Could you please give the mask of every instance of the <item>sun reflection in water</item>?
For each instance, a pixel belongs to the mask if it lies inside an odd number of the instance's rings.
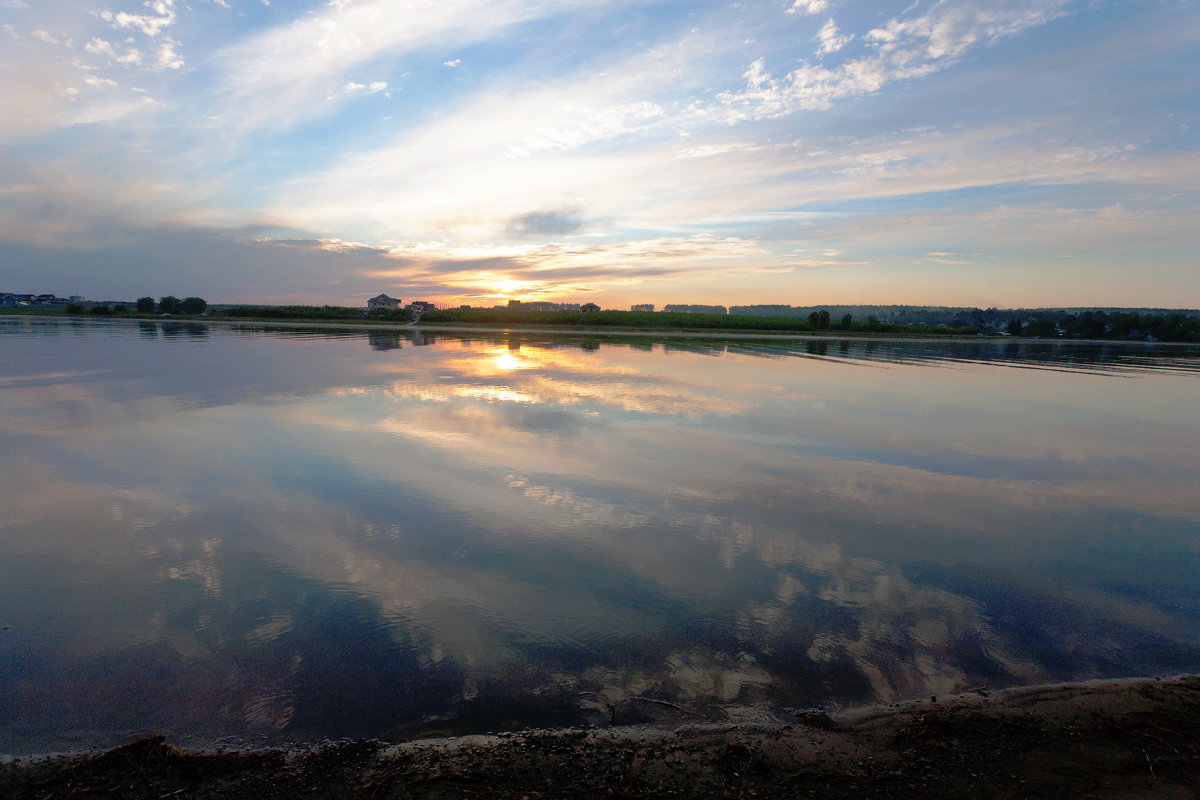
[[[493,365],[497,370],[505,372],[530,368],[534,365],[529,361],[523,358],[509,350],[504,350],[493,355],[492,360]]]

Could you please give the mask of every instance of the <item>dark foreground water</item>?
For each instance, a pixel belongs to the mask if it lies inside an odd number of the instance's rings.
[[[0,753],[111,745],[137,732],[162,731],[178,742],[259,741],[636,721],[660,712],[686,719],[750,718],[802,707],[871,703],[988,686],[1200,670],[1200,349],[1165,346],[995,342],[727,341],[235,329],[184,325],[37,321],[10,317],[0,322]]]

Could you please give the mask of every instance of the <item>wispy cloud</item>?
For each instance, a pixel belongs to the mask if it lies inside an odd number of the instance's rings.
[[[41,29],[37,29],[31,32],[31,36],[45,43],[55,45],[61,44],[61,41],[46,31]]]
[[[104,56],[119,64],[136,64],[142,60],[141,52],[134,48],[128,48],[121,54],[111,42],[98,38],[94,38],[85,44],[85,51],[92,54]]]
[[[416,51],[435,51],[441,47],[458,47],[497,36],[509,27],[590,4],[584,0],[554,3],[547,0],[525,0],[497,5],[480,0],[418,0],[400,6],[387,0],[367,0],[363,2],[331,4],[320,12],[249,37],[227,48],[220,56],[225,69],[225,87],[232,101],[225,114],[241,126],[283,125],[304,117],[327,112],[320,99],[328,95],[328,84],[356,66],[384,57],[394,61]]]
[[[891,19],[881,27],[871,29],[864,37],[874,52],[831,68],[804,63],[779,80],[766,71],[764,59],[754,61],[744,75],[744,89],[721,93],[718,98],[726,110],[724,117],[728,122],[781,116],[800,110],[826,109],[837,100],[876,92],[890,83],[924,77],[947,67],[972,47],[980,46],[1048,22],[1064,14],[1068,0],[1027,1],[999,6],[978,0],[942,1],[921,16]],[[829,27],[828,45],[822,28],[822,53],[834,52],[847,42],[838,43],[836,27]]]
[[[820,44],[817,52],[820,56],[838,52],[853,39],[853,35],[842,35],[831,17],[822,27],[816,37]]]

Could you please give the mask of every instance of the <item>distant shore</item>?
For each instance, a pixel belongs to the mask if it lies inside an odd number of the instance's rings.
[[[1193,797],[1200,784],[1200,675],[1162,679],[1113,680],[990,691],[982,687],[962,695],[841,712],[799,711],[775,723],[685,724],[681,726],[539,730],[391,743],[364,740],[282,749],[235,751],[182,750],[155,736],[100,753],[9,759],[0,767],[0,795],[14,799],[55,797],[216,798],[464,798],[739,797],[912,798],[1146,798]]]
[[[515,325],[488,325],[405,323],[360,321],[323,321],[176,317],[172,318],[104,317],[96,318],[47,315],[20,314],[11,316],[15,318],[52,320],[59,321],[72,319],[119,324],[138,323],[158,323],[239,327],[353,330],[370,332],[381,331],[493,333],[581,337],[696,338],[730,340],[834,341],[840,340],[910,342],[986,342],[1087,344],[1092,345],[1176,346],[1195,347],[1197,343],[1108,339],[1076,339],[963,335],[944,333],[932,334],[844,331],[785,333],[774,331],[759,332],[740,330],[704,329],[661,329],[554,327]]]

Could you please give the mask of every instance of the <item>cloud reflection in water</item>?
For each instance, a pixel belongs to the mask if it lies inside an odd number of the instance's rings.
[[[177,341],[101,326],[69,339],[7,336],[27,349],[0,390],[4,459],[0,597],[13,630],[0,661],[0,698],[18,711],[1,744],[10,751],[70,740],[104,743],[131,727],[184,727],[203,734],[376,735],[414,724],[501,727],[515,721],[603,722],[614,711],[636,720],[639,696],[666,699],[712,717],[778,713],[783,706],[892,700],[971,687],[1194,668],[1200,659],[1200,500],[1196,496],[1194,372],[1169,348],[1159,371],[1140,349],[1141,372],[1117,351],[1115,378],[1102,358],[1069,357],[1037,372],[935,346],[852,343],[834,355],[747,344],[614,342],[584,349],[572,340],[427,335],[421,348],[401,334],[385,349],[378,339],[212,329],[208,338]],[[130,712],[88,699],[98,686],[124,701]],[[36,699],[58,692],[57,711]],[[87,375],[56,362],[89,363]]]

